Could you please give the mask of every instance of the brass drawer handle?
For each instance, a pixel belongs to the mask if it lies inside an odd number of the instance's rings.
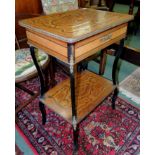
[[[104,36],[99,40],[103,42],[104,42],[112,38],[112,34],[107,34],[109,35]]]

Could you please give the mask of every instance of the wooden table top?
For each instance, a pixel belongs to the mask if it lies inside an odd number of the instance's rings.
[[[37,17],[29,19],[22,20],[18,23],[27,29],[32,31],[41,33],[41,34],[55,38],[65,42],[72,43],[85,39],[91,36],[99,33],[119,25],[125,23],[126,23],[133,19],[132,15],[116,13],[112,12],[103,11],[91,9],[76,9],[78,10],[74,10],[61,13],[52,14],[44,16]]]

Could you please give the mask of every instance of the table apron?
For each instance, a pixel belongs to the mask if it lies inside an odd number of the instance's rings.
[[[74,56],[75,54],[75,64],[90,56],[94,54],[100,50],[105,48],[110,45],[124,38],[125,38],[127,30],[127,24],[123,24],[121,25],[116,27],[86,39],[78,42],[74,43],[75,51]],[[66,63],[68,63],[68,56],[67,47],[67,43],[60,41],[62,42],[59,42],[50,37],[44,36],[38,33],[31,31],[27,30],[26,32],[28,40],[28,43],[38,48],[42,49],[50,55],[53,56]]]

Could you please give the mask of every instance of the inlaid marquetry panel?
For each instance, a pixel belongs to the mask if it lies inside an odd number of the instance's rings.
[[[114,87],[111,82],[95,74],[88,71],[83,71],[85,72],[79,73],[76,76],[76,90],[75,88],[76,96],[76,101],[77,115],[78,123],[95,108],[103,99],[111,93],[114,88]],[[57,113],[64,118],[69,122],[72,123],[72,117],[71,104],[70,85],[70,81],[71,80],[67,79],[56,86],[47,92],[41,99],[42,102]]]
[[[46,16],[42,16],[34,18],[23,20],[18,23],[22,26],[33,31],[41,33],[45,35],[53,37],[63,41],[72,43],[75,42],[82,40],[91,36],[99,33],[117,26],[127,22],[133,19],[133,16],[131,15],[116,13],[112,12],[102,11],[91,9],[76,9],[78,10],[69,11],[61,13],[51,14]]]

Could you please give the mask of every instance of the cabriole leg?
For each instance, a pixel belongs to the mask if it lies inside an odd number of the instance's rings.
[[[117,86],[116,87],[114,91],[114,93],[112,99],[112,109],[115,109],[115,103],[118,93],[118,89],[116,77],[117,66],[118,62],[123,50],[124,44],[124,40],[123,38],[120,42],[120,44],[118,48],[118,51],[117,51],[115,59],[113,65],[112,73],[112,77],[113,85]]]
[[[39,65],[36,58],[35,53],[36,48],[32,46],[30,48],[30,52],[35,66],[37,70],[40,82],[40,92],[42,96],[44,94],[46,90],[45,91],[46,85],[45,87],[45,82],[42,70]],[[43,103],[39,102],[39,106],[42,116],[42,124],[44,125],[46,121],[46,112],[45,107]]]

